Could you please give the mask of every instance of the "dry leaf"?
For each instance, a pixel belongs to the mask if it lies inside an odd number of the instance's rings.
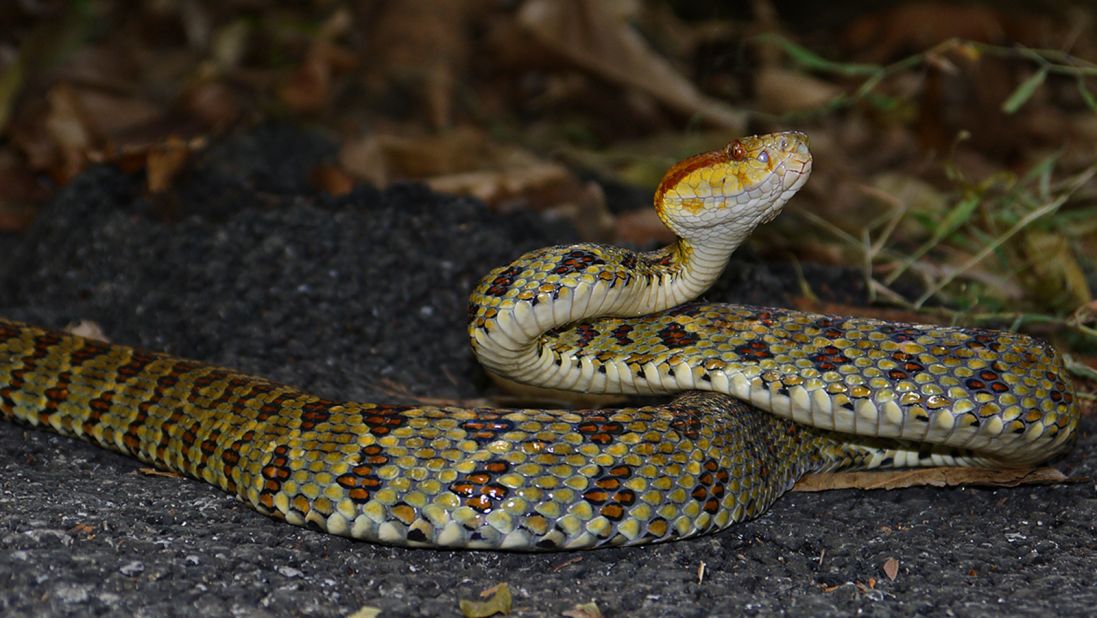
[[[775,114],[821,108],[842,94],[842,89],[836,86],[805,74],[776,67],[767,67],[759,72],[755,83],[759,108]]]
[[[646,94],[672,108],[689,115],[695,115],[716,125],[739,133],[745,126],[746,116],[743,112],[702,94],[663,57],[656,53],[634,29],[613,9],[614,3],[585,0],[531,0],[522,5],[517,20],[542,45],[579,66],[610,81],[624,85]]]
[[[869,11],[853,22],[840,37],[848,46],[862,50],[862,57],[871,62],[885,62],[904,55],[908,50],[928,48],[943,41],[954,39],[993,42],[1006,40],[1027,41],[1026,30],[1031,27],[1033,32],[1037,32],[1035,15],[1027,15],[1024,27],[1013,27],[998,6],[965,6],[950,2],[932,1],[903,3],[887,10]]]
[[[668,244],[674,241],[676,236],[660,219],[654,209],[644,208],[621,213],[616,217],[614,237],[615,242],[643,247],[655,244]]]
[[[146,174],[148,191],[153,194],[161,193],[171,187],[175,178],[182,172],[191,154],[191,145],[177,137],[171,136],[163,143],[149,149],[146,158]]]
[[[482,132],[470,129],[455,129],[439,135],[412,137],[385,135],[372,135],[361,140],[346,143],[340,153],[340,165],[351,175],[381,187],[398,180],[416,179],[425,181],[433,190],[451,194],[472,196],[498,209],[524,208],[540,211],[549,211],[574,223],[584,240],[608,240],[613,223],[600,188],[596,183],[583,182],[564,166],[541,159],[525,149],[500,144],[488,139]]]
[[[351,175],[340,167],[335,165],[325,164],[313,168],[310,173],[310,182],[314,187],[331,195],[339,196],[348,194],[354,189],[355,181]]]
[[[370,61],[366,65],[370,90],[389,98],[407,95],[424,108],[426,118],[434,129],[452,126],[453,94],[470,56],[468,37],[463,36],[471,12],[479,8],[475,2],[454,0],[439,3],[435,0],[403,0],[399,2],[380,3],[375,15],[369,20],[369,48],[367,52]]]
[[[356,65],[357,59],[353,53],[334,44],[321,40],[316,40],[310,48],[303,63],[287,79],[279,89],[280,100],[296,112],[314,112],[320,110],[328,103],[331,93],[331,82],[334,75],[348,70]]]
[[[484,618],[498,614],[507,614],[511,611],[512,598],[508,583],[501,583],[480,593],[486,600],[482,601],[472,601],[463,599],[459,601],[459,606],[462,613],[466,618]]]
[[[46,130],[61,156],[60,169],[54,169],[55,174],[64,182],[76,175],[85,165],[85,154],[95,142],[90,124],[74,89],[63,82],[51,89],[47,95],[49,103],[49,111],[45,121]]]
[[[602,614],[597,605],[593,602],[589,603],[575,605],[571,609],[563,611],[562,615],[571,618],[602,618]]]
[[[531,155],[518,149],[494,148],[482,132],[472,129],[456,129],[434,136],[414,136],[374,134],[360,140],[346,141],[340,153],[340,164],[351,174],[372,184],[383,187],[394,181],[410,179],[423,179],[436,176],[479,170],[508,163],[517,166],[536,159]]]
[[[255,27],[251,20],[244,18],[239,18],[219,26],[212,35],[209,47],[209,58],[218,71],[226,71],[238,67],[244,59],[248,48],[249,40]]]
[[[79,108],[82,112],[92,134],[99,137],[101,141],[121,141],[126,136],[131,136],[142,127],[150,126],[165,116],[162,106],[135,96],[117,94],[97,87],[81,87],[73,91],[79,103]]]
[[[347,618],[378,618],[381,613],[381,609],[369,606],[363,606],[354,612],[348,615]]]
[[[172,478],[184,478],[184,476],[176,472],[161,470],[156,468],[146,467],[140,467],[137,471],[146,476]]]
[[[94,163],[109,163],[129,173],[135,173],[145,169],[147,176],[147,187],[153,194],[170,188],[171,183],[182,170],[192,154],[205,148],[208,144],[206,137],[196,137],[185,141],[175,136],[169,136],[161,142],[128,144],[120,147],[110,147],[90,151],[86,154],[88,160]]]
[[[68,325],[64,330],[70,334],[89,339],[106,343],[111,343],[99,324],[90,320],[81,320],[74,324]]]
[[[1009,487],[1024,485],[1041,485],[1077,482],[1051,466],[1031,469],[994,469],[951,467],[925,468],[862,472],[815,473],[805,475],[793,486],[793,491],[810,492],[844,489],[895,489],[919,486],[932,486],[941,487],[963,485]]]
[[[474,171],[433,177],[427,180],[427,184],[434,190],[439,192],[472,196],[491,205],[499,205],[526,193],[540,191],[546,188],[569,182],[573,179],[571,173],[563,166],[553,163],[545,162],[512,169]]]
[[[582,561],[584,559],[580,556],[575,556],[550,567],[552,572],[558,572],[570,565],[575,564]]]
[[[347,8],[340,8],[322,24],[317,34],[313,39],[302,63],[279,88],[279,96],[287,106],[298,112],[313,112],[322,109],[329,101],[331,94],[331,81],[335,75],[351,70],[357,66],[358,58],[353,52],[336,44],[334,40],[351,28],[353,21]]]
[[[884,573],[890,581],[894,581],[897,577],[900,564],[899,560],[894,558],[889,558],[882,564],[882,569]]]
[[[193,84],[182,94],[182,106],[187,113],[192,114],[205,126],[216,131],[231,126],[240,116],[242,112],[240,97],[231,86],[222,81],[214,79],[199,80]]]
[[[78,523],[71,528],[69,532],[82,534],[90,537],[94,537],[94,528],[91,524],[83,523]]]
[[[607,241],[614,224],[613,217],[606,206],[604,194],[596,183],[582,183],[566,168],[554,163],[542,162],[522,167],[497,170],[488,170],[428,178],[426,182],[436,192],[473,196],[489,205],[505,211],[520,208],[538,211],[552,211],[556,217],[567,219],[575,225],[581,239],[589,241]]]

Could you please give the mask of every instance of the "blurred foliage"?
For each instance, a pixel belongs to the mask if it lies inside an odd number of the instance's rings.
[[[338,163],[314,171],[317,190],[344,193],[360,182],[424,181],[437,190],[473,195],[497,209],[534,208],[572,219],[586,238],[648,246],[668,238],[646,204],[666,166],[689,153],[718,146],[740,133],[798,127],[812,135],[816,164],[813,179],[782,218],[759,233],[758,251],[860,270],[873,299],[920,313],[916,318],[1023,328],[1056,338],[1088,360],[1097,348],[1093,289],[1097,282],[1097,39],[1090,2],[833,2],[821,11],[816,3],[770,0],[741,3],[638,0],[429,0],[269,3],[252,0],[147,0],[41,0],[0,5],[0,230],[16,232],[28,226],[39,204],[91,163],[107,162],[146,176],[150,195],[164,193],[211,141],[227,131],[270,119],[323,129],[343,146]]]

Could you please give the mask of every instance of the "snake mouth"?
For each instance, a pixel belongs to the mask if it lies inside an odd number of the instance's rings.
[[[764,186],[772,184],[779,185],[781,191],[798,190],[807,180],[812,169],[813,160],[806,143],[801,143],[785,155],[781,161],[763,181],[759,184]],[[751,193],[750,188],[745,193]]]
[[[806,150],[806,146],[802,146],[805,150],[802,152],[798,151],[790,154],[782,164],[784,173],[782,174],[781,179],[785,191],[795,191],[802,187],[806,182],[810,175],[813,165],[813,161],[811,155]],[[775,174],[779,170],[775,170]]]
[[[809,147],[809,141],[807,135],[801,132],[789,132],[758,138],[761,142],[772,144],[768,148],[764,146],[756,156],[764,159],[772,156],[770,152],[775,149],[780,155],[780,160],[774,166],[769,175],[758,184],[763,185],[777,181],[783,191],[794,191],[803,186],[809,176],[812,169],[813,160]]]

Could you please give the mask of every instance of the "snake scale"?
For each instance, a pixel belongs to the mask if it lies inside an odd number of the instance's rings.
[[[600,410],[501,409],[389,405],[326,400],[294,388],[218,367],[0,320],[0,416],[92,442],[221,487],[260,512],[289,522],[377,543],[421,547],[527,550],[557,550],[668,541],[712,531],[760,514],[805,471],[919,465],[1027,465],[1043,461],[1069,448],[1079,415],[1071,384],[1054,350],[1043,342],[1013,333],[808,314],[789,310],[691,302],[719,276],[733,250],[760,224],[772,220],[807,179],[813,163],[804,134],[792,132],[736,139],[725,148],[680,161],[667,172],[654,198],[659,216],[679,237],[669,248],[643,253],[593,243],[539,249],[487,274],[469,299],[468,329],[473,349],[488,371],[519,382],[594,393],[684,394],[663,405]]]

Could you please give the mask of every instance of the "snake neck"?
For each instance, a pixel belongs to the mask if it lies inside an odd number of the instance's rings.
[[[549,248],[531,252],[508,265],[488,273],[470,296],[468,332],[477,359],[490,371],[518,382],[588,392],[609,392],[606,381],[595,376],[594,360],[574,356],[552,344],[554,331],[575,322],[600,318],[629,318],[660,312],[694,299],[710,287],[722,273],[732,252],[761,224],[773,219],[807,179],[812,166],[805,135],[792,132],[734,140],[726,148],[691,157],[671,167],[656,190],[654,199],[657,214],[679,239],[659,252],[641,253],[605,245],[585,244]],[[584,321],[573,326],[580,333],[591,324]]]
[[[542,384],[554,374],[574,370],[548,345],[553,332],[579,321],[603,317],[633,317],[669,309],[696,298],[709,288],[723,272],[730,256],[741,242],[741,238],[714,237],[700,241],[681,238],[664,248],[649,252],[637,252],[608,245],[590,244],[551,247],[527,253],[507,266],[493,270],[482,280],[470,297],[468,330],[473,350],[479,360],[489,371],[519,382]],[[572,382],[567,389],[593,392],[600,390],[588,380],[586,384]]]

